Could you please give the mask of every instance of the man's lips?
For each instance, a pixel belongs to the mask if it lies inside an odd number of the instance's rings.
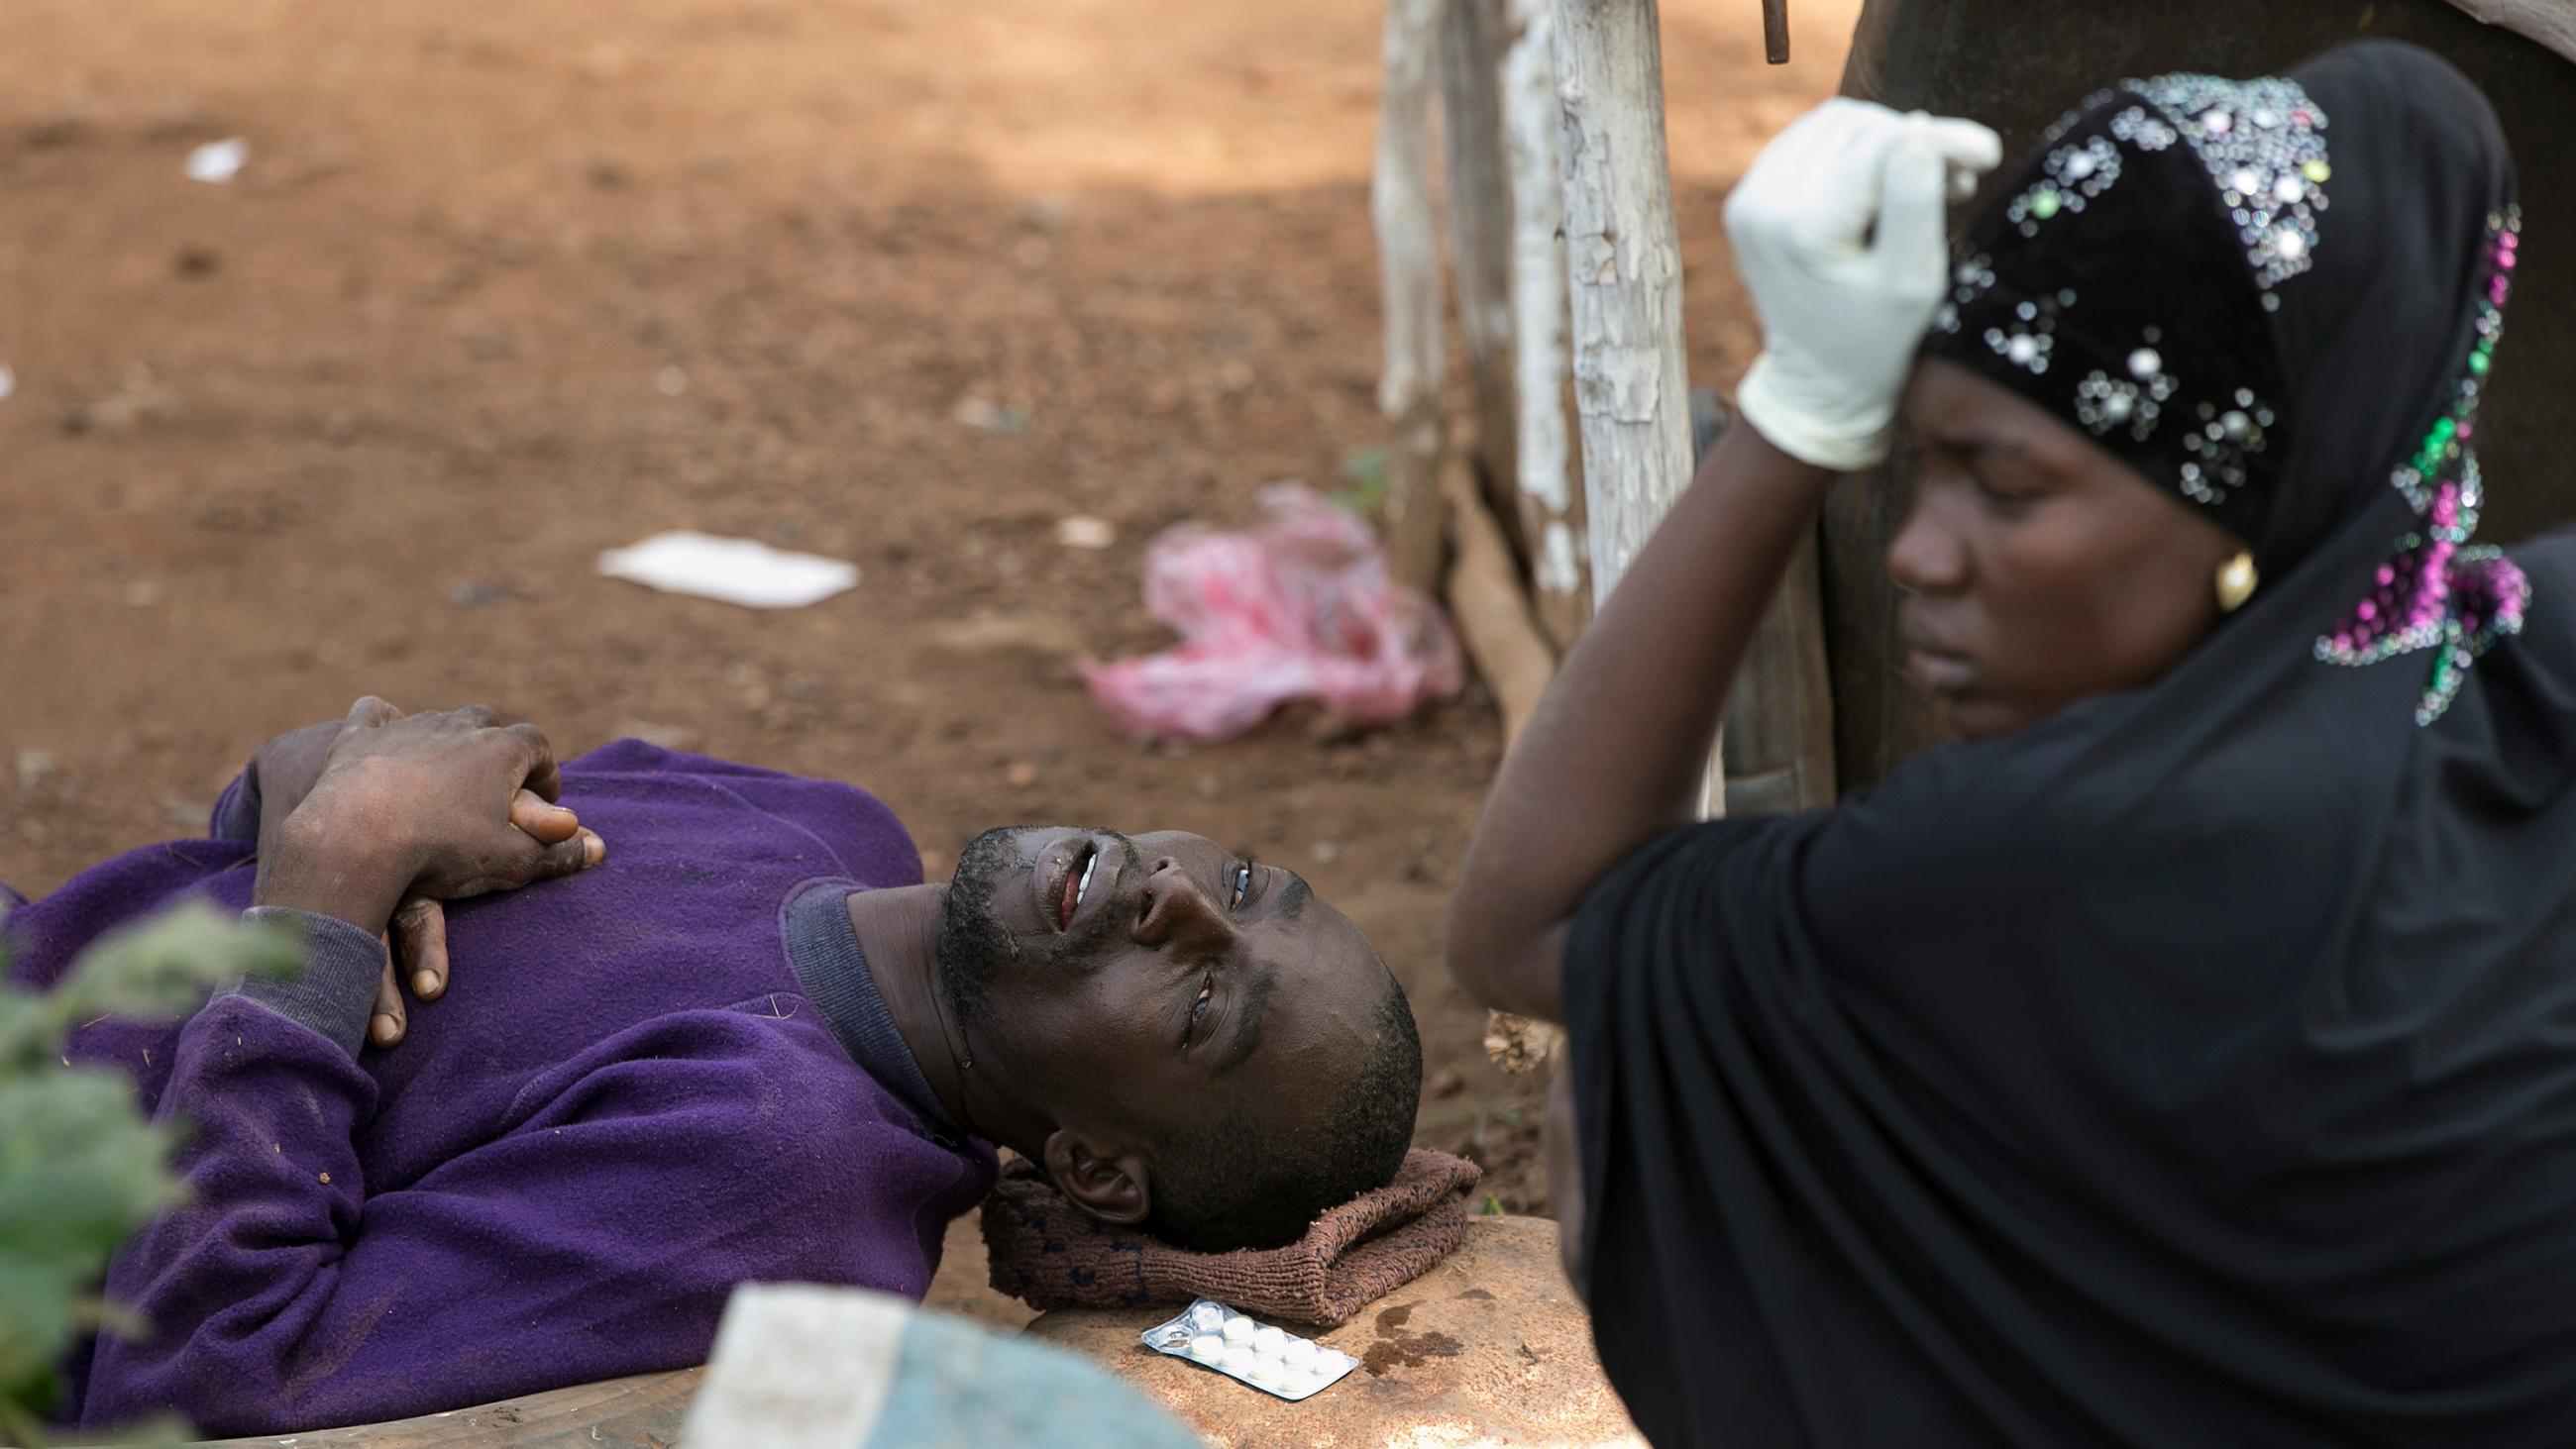
[[[1033,874],[1047,922],[1059,933],[1069,930],[1082,913],[1112,895],[1120,870],[1117,853],[1104,847],[1100,841],[1088,835],[1077,835],[1052,845],[1041,857]]]
[[[1060,931],[1066,929],[1079,905],[1088,863],[1097,857],[1095,852],[1085,849],[1067,857],[1063,880],[1057,891],[1056,927]]]

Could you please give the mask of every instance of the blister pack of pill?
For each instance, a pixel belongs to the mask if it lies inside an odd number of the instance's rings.
[[[1212,1299],[1201,1298],[1170,1320],[1142,1333],[1143,1343],[1159,1352],[1193,1361],[1288,1400],[1301,1400],[1325,1388],[1358,1366],[1355,1358],[1254,1319]]]

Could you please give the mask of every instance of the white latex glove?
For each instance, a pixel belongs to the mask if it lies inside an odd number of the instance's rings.
[[[1947,286],[1945,186],[1966,191],[2002,158],[1996,133],[1972,121],[1902,114],[1873,103],[1837,97],[1793,122],[1762,151],[1725,206],[1738,267],[1764,325],[1765,347],[1739,386],[1738,413],[1774,446],[1806,462],[1843,472],[1869,467],[1886,457],[1898,403],[1917,348]]]

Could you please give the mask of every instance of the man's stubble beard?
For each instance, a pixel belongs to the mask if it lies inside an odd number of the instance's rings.
[[[936,945],[940,990],[946,1005],[961,1027],[983,1020],[991,1009],[994,983],[1006,961],[1030,956],[1044,967],[1076,973],[1095,969],[1103,946],[1128,925],[1116,911],[1102,910],[1066,936],[1032,952],[1001,924],[992,903],[1005,882],[1013,879],[1023,860],[1012,838],[1026,827],[1000,827],[980,833],[962,852],[944,901],[942,922]],[[1134,843],[1122,834],[1101,830],[1120,853],[1124,872],[1131,877],[1142,862]]]

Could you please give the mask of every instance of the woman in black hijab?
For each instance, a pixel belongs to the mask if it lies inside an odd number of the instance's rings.
[[[2106,90],[2059,125],[1947,260],[1915,243],[1941,161],[1918,119],[1848,119],[1835,165],[1810,137],[1741,187],[1729,221],[1769,335],[1736,427],[1617,589],[1504,768],[1459,884],[1450,961],[1487,1001],[1568,1023],[1574,1136],[1561,1203],[1607,1371],[1658,1444],[2576,1444],[2576,559],[2557,537],[2499,555],[2476,547],[2475,416],[2520,247],[2505,143],[2476,90],[2422,51],[2367,44],[2261,82],[2171,76]],[[1919,678],[1967,735],[1831,812],[1688,825],[1718,708],[1757,616],[1836,469],[1863,463],[1886,411],[1828,389],[1867,365],[1815,366],[1831,342],[1791,337],[1800,281],[1840,276],[1851,329],[1898,317],[1905,431],[1925,451],[1923,492],[1891,552]]]

